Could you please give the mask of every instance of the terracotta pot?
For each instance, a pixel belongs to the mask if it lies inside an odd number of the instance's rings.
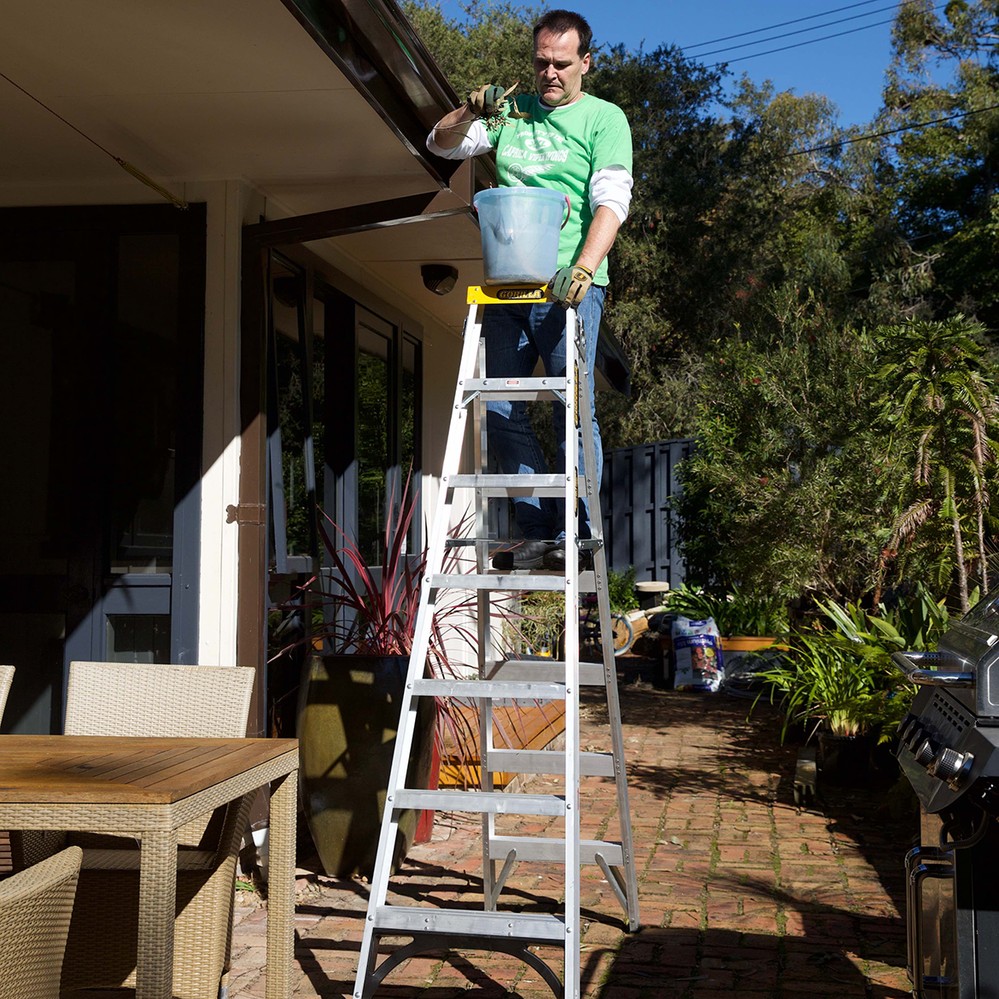
[[[408,656],[310,655],[305,662],[299,697],[298,726],[301,798],[309,829],[327,875],[371,874],[373,870],[408,663]],[[427,787],[431,768],[435,711],[433,699],[421,698],[407,781],[409,787]],[[401,815],[393,867],[404,858],[413,841],[418,815],[409,809]]]

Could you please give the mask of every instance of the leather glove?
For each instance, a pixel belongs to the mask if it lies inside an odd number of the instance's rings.
[[[480,87],[469,94],[467,105],[477,119],[494,115],[500,108],[505,98],[504,88],[496,85],[488,84]]]
[[[593,281],[593,272],[583,265],[576,264],[560,268],[548,283],[548,296],[551,301],[567,309],[571,308],[576,309],[589,289]]]

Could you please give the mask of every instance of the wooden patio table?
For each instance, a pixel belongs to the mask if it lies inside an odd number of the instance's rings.
[[[297,801],[298,742],[294,739],[225,739],[0,735],[0,829],[60,830],[105,833],[124,831],[141,833],[136,999],[172,999],[178,827],[271,782],[270,808],[266,999],[288,999],[291,993],[294,950],[294,884]]]

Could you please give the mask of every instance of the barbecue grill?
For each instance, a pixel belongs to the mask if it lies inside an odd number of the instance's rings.
[[[914,999],[986,999],[999,996],[999,720],[999,595],[989,595],[943,635],[935,652],[900,652],[891,656],[895,664],[920,689],[907,716],[900,724],[897,756],[902,769],[919,798],[923,813],[920,844],[906,855],[908,969]]]

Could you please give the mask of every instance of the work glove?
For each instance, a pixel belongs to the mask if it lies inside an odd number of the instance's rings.
[[[548,296],[551,301],[566,309],[571,308],[576,309],[591,286],[594,277],[593,272],[583,265],[576,264],[560,268],[548,283]]]
[[[505,102],[505,93],[503,88],[497,85],[488,84],[481,86],[469,94],[467,105],[477,119],[489,117],[497,113]]]

